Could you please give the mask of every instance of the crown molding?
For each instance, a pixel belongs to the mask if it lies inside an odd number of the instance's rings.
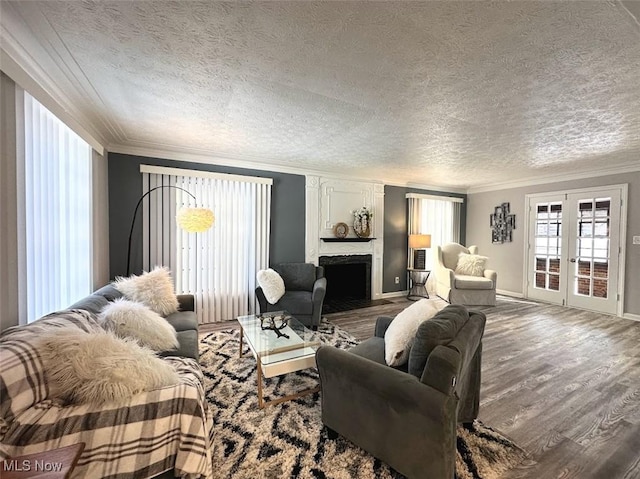
[[[448,186],[419,183],[390,181],[385,181],[384,184],[389,186],[393,186],[410,188],[433,191],[436,192],[451,193],[463,195],[467,195],[467,188],[465,187]]]
[[[167,147],[156,147],[148,145],[142,146],[136,146],[129,144],[111,144],[106,148],[110,152],[137,156],[214,165],[251,169],[306,176],[328,176],[332,178],[356,181],[361,181],[386,185],[412,188],[450,193],[465,194],[466,190],[460,188],[410,183],[388,182],[382,178],[372,177],[364,175],[346,175],[339,171],[304,168],[281,165],[254,159],[226,157],[216,156],[214,153],[196,149],[179,149]]]
[[[9,54],[4,48],[0,48],[0,69],[18,85],[32,96],[43,105],[86,142],[97,152],[101,155],[104,155],[104,145],[106,142],[103,136],[93,131],[89,130],[76,120],[76,116],[69,113],[65,107],[36,80],[19,65]]]
[[[636,172],[640,172],[640,162],[633,162],[626,164],[577,173],[572,173],[561,175],[533,177],[518,180],[502,182],[468,188],[466,192],[470,194],[511,189],[516,188],[569,181],[612,175]]]
[[[31,22],[37,25],[36,31],[32,31],[21,16],[10,3],[3,2],[0,29],[1,68],[9,76],[75,131],[97,151],[102,154],[110,136],[126,140],[122,129],[113,121],[103,114],[99,115],[92,112],[84,112],[76,106],[86,104],[101,105],[103,113],[107,109],[90,82],[79,67],[51,26],[42,15],[37,4],[25,2],[21,7],[28,10]]]
[[[640,172],[640,167],[636,162],[604,169],[563,175],[535,177],[465,188],[407,182],[388,181],[383,178],[360,175],[346,175],[338,171],[295,167],[266,162],[258,159],[238,158],[217,156],[212,152],[196,149],[181,149],[163,146],[120,144],[112,144],[107,147],[109,152],[146,157],[233,167],[276,172],[306,176],[327,176],[338,179],[354,180],[384,184],[386,186],[394,186],[449,193],[453,193],[462,195],[500,190],[582,179],[633,172]]]

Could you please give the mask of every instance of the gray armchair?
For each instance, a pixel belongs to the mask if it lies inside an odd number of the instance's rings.
[[[267,301],[261,287],[256,288],[256,293],[261,313],[265,312],[286,310],[302,323],[315,330],[319,326],[326,289],[327,280],[324,276],[324,268],[310,263],[282,263],[272,267],[283,279],[285,286],[285,294],[277,303],[271,304]]]
[[[482,341],[486,319],[482,312],[469,312],[461,305],[451,305],[420,325],[405,368],[393,368],[386,365],[384,358],[384,334],[393,318],[378,317],[374,337],[347,351],[328,346],[320,346],[316,357],[322,388],[322,421],[329,430],[330,437],[338,433],[409,478],[450,479],[454,478],[456,451],[456,431],[458,423],[472,422],[478,415],[480,390]]]

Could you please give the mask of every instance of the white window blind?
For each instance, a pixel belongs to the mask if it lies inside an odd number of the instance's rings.
[[[255,288],[257,271],[269,267],[269,251],[271,196],[271,180],[267,179],[163,168],[147,167],[143,165],[143,192],[162,185],[170,187],[155,190],[143,204],[143,266],[146,271],[157,265],[167,266],[172,270],[178,293],[195,294],[198,322],[203,323],[233,319],[239,316],[256,312]],[[214,212],[215,220],[213,227],[205,233],[188,233],[178,228],[175,221],[176,212],[183,206],[195,206],[209,208]],[[195,196],[196,201],[188,194],[172,186],[182,188]],[[144,172],[158,170],[162,173]]]
[[[459,198],[427,195],[407,194],[409,213],[409,234],[431,234],[431,248],[447,243],[460,241],[461,208],[463,200]],[[427,255],[427,269],[433,269],[433,255]],[[413,256],[413,251],[409,249],[409,261]]]
[[[92,151],[89,145],[28,93],[24,92],[24,168],[19,169],[19,181],[23,202],[18,213],[24,220],[24,244],[21,249],[20,262],[24,269],[25,296],[21,310],[22,321],[30,322],[53,311],[64,308],[91,292],[92,284],[92,174],[91,169]]]

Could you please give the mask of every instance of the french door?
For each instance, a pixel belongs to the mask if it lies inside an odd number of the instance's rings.
[[[620,253],[621,188],[610,188],[544,195],[533,195],[528,198],[529,226],[527,282],[527,294],[529,298],[612,314],[616,314],[618,302],[618,273]]]

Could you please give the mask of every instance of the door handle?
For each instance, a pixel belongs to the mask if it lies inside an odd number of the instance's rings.
[[[573,263],[577,262],[576,261],[576,258],[570,258],[569,261]]]

